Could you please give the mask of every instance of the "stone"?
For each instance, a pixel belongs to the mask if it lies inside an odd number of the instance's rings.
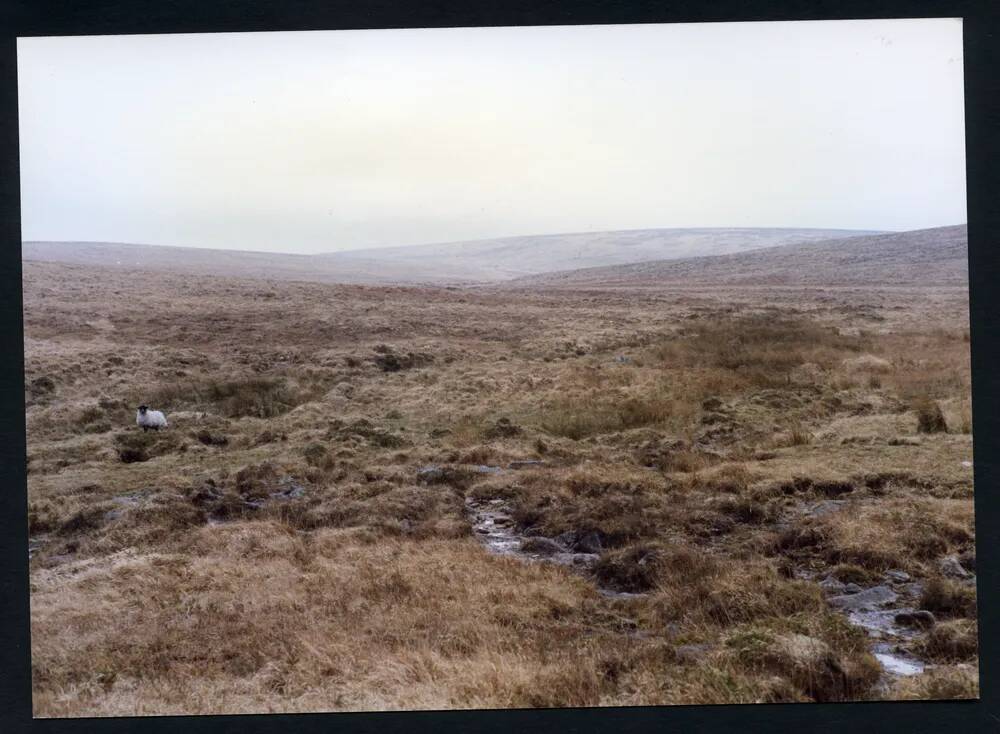
[[[575,531],[566,531],[555,536],[555,540],[566,547],[573,547],[576,542],[578,536]]]
[[[573,544],[573,549],[579,552],[590,554],[600,554],[604,548],[604,541],[603,534],[596,531],[591,531],[580,536]]]
[[[901,570],[892,569],[886,572],[885,575],[890,581],[897,583],[904,583],[910,581],[911,577],[909,574]]]
[[[466,483],[470,476],[469,471],[450,466],[428,465],[417,470],[416,477],[418,483],[425,484],[449,484],[460,486]]]
[[[820,587],[830,593],[840,594],[844,593],[845,586],[847,585],[829,576],[819,582]]]
[[[847,500],[825,500],[814,505],[807,510],[806,514],[813,517],[822,517],[841,510],[847,504]]]
[[[976,555],[974,551],[967,551],[958,556],[959,561],[963,567],[972,573],[976,572]]]
[[[510,462],[509,467],[510,469],[515,470],[537,466],[544,466],[547,462],[540,460],[522,460],[518,461],[514,461]]]
[[[828,602],[835,607],[847,611],[857,611],[876,608],[893,602],[899,597],[889,586],[880,585],[852,594],[847,594],[830,597]]]
[[[895,615],[894,620],[897,624],[908,627],[917,627],[922,629],[926,629],[932,627],[936,624],[936,618],[932,612],[925,610],[918,610],[910,612],[901,612]]]
[[[483,474],[489,474],[493,475],[502,473],[503,469],[499,467],[487,465],[477,465],[472,468],[476,473]]]
[[[522,542],[520,550],[524,553],[543,555],[549,556],[566,552],[565,548],[553,539],[541,536],[526,539]]]
[[[938,562],[938,566],[943,575],[954,578],[963,579],[972,576],[961,564],[957,556],[952,555],[941,558]]]

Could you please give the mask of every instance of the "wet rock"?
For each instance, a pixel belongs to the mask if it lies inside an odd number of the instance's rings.
[[[520,550],[525,553],[550,556],[566,552],[566,548],[554,540],[546,537],[539,536],[526,539],[522,543]]]
[[[820,587],[831,594],[843,594],[846,584],[832,577],[828,576],[819,582]]]
[[[901,570],[892,569],[885,573],[886,578],[895,583],[904,583],[910,581],[911,577],[909,574]]]
[[[418,469],[416,476],[417,482],[423,484],[448,484],[454,486],[463,487],[470,481],[470,471],[450,466],[428,465]]]
[[[939,570],[946,576],[959,579],[969,578],[971,575],[961,564],[957,556],[946,556],[938,561]]]
[[[828,602],[835,607],[847,611],[858,611],[877,608],[896,601],[898,595],[889,586],[880,585],[852,594],[847,594],[830,597]]]
[[[272,499],[284,500],[297,499],[305,495],[305,488],[297,483],[291,482],[287,482],[283,488],[278,491],[271,494]]]
[[[481,474],[488,474],[493,475],[500,474],[504,471],[501,467],[486,465],[477,465],[472,467],[472,471]]]
[[[570,564],[576,566],[584,567],[588,569],[592,567],[599,561],[600,557],[598,554],[580,553],[573,553],[568,554]]]
[[[595,531],[582,534],[573,544],[573,550],[584,553],[591,554],[599,554],[603,551],[605,538],[602,533]]]
[[[923,629],[927,629],[934,626],[936,622],[936,618],[932,612],[925,610],[917,610],[915,611],[900,612],[894,616],[894,621],[901,626],[912,627]]]
[[[556,536],[555,540],[575,552],[591,555],[598,555],[603,551],[606,544],[606,536],[599,531],[591,531],[582,532],[580,531],[567,531]]]
[[[838,511],[844,508],[848,502],[845,500],[825,500],[814,505],[807,510],[806,514],[813,517],[822,517]]]
[[[964,568],[973,573],[976,571],[976,555],[974,551],[968,551],[958,556],[959,561]]]
[[[521,460],[519,461],[514,461],[510,462],[509,467],[510,469],[515,470],[532,467],[543,466],[547,463],[541,460]]]

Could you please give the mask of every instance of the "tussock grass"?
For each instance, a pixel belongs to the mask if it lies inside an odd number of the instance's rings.
[[[975,627],[974,587],[937,578],[940,556],[973,552],[971,455],[967,341],[950,335],[968,309],[960,294],[852,291],[531,292],[267,284],[209,279],[117,275],[28,263],[25,293],[34,701],[38,716],[498,707],[732,703],[974,695],[972,632]],[[913,647],[943,667],[884,693],[864,634],[829,607],[818,584],[795,578],[803,566],[867,586],[898,567],[924,583],[941,630]],[[597,553],[595,574],[491,555],[474,539],[466,499],[503,499],[518,530]],[[923,396],[939,405],[950,431],[916,435],[915,402]],[[167,411],[171,429],[146,436],[133,425],[139,401]],[[434,355],[413,368],[384,371],[371,356]],[[94,339],[80,339],[88,310],[114,326]],[[597,583],[646,595],[611,599],[598,594]],[[814,517],[812,507],[832,499],[847,503]],[[145,453],[147,460],[124,463],[119,448]],[[150,311],[133,313],[140,296]]]
[[[285,378],[259,377],[246,377],[233,379],[211,379],[174,382],[157,388],[147,400],[151,404],[171,409],[211,407],[221,415],[232,418],[250,416],[258,418],[271,418],[282,414],[305,401],[308,397],[295,391]]]

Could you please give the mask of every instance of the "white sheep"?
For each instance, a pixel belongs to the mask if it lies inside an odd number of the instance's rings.
[[[167,421],[164,415],[161,411],[150,410],[147,405],[140,405],[137,412],[136,422],[145,432],[151,429],[157,431],[161,428],[169,427]]]

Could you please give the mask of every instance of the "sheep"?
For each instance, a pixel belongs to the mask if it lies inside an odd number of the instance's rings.
[[[139,405],[135,422],[146,432],[151,429],[157,431],[161,428],[169,427],[167,421],[164,415],[161,411],[150,410],[147,405]]]

